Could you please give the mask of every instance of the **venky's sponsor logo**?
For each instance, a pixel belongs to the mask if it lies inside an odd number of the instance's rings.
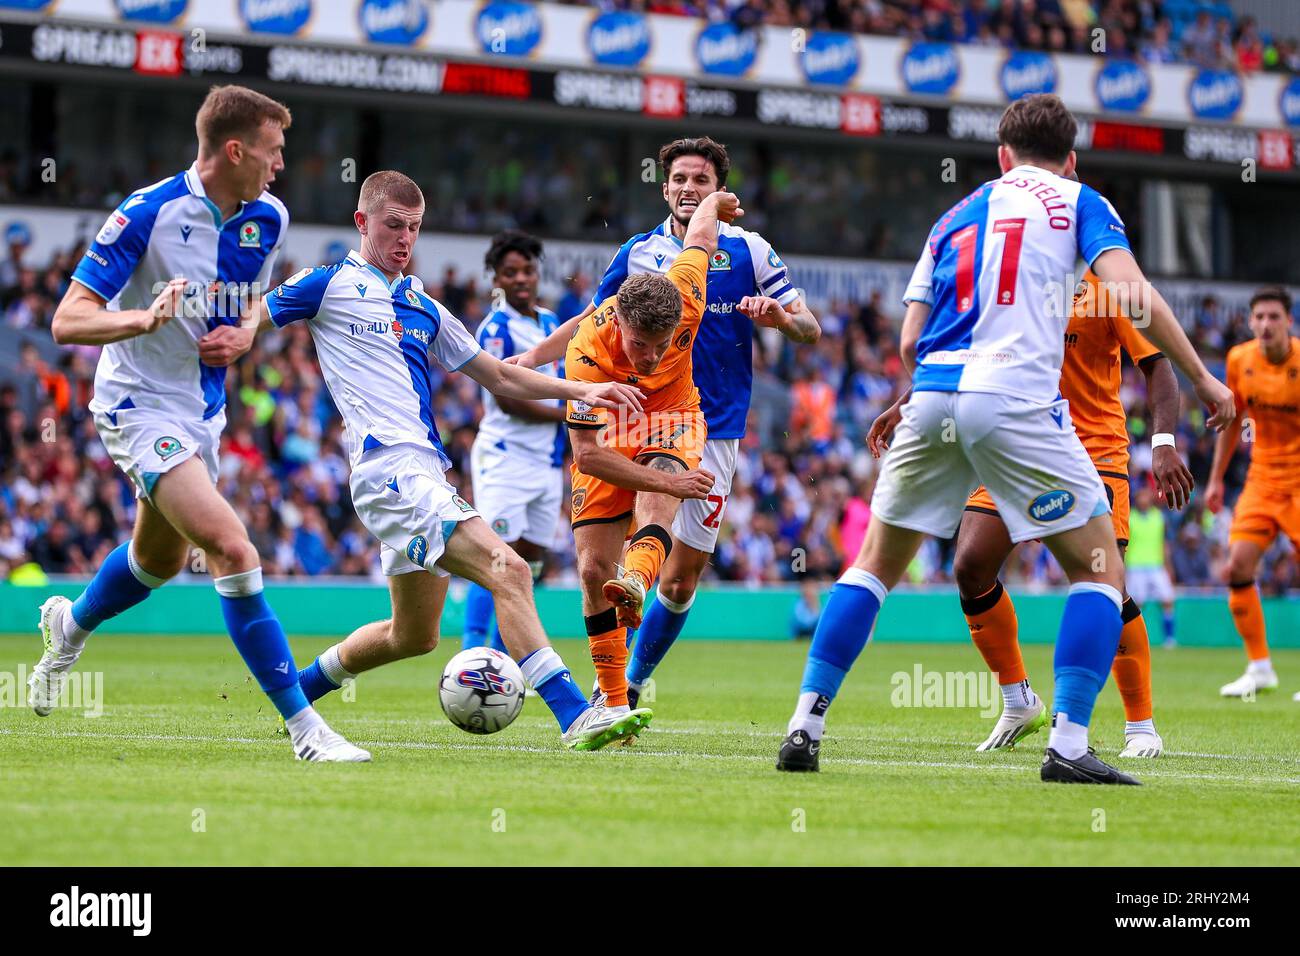
[[[542,36],[542,23],[540,15],[534,5],[516,0],[493,0],[480,10],[477,21],[476,31],[482,51],[489,54],[512,56],[527,56],[538,46]]]
[[[1300,126],[1300,77],[1295,77],[1282,89],[1279,99],[1279,109],[1286,124],[1292,126]]]
[[[1003,91],[1008,100],[1016,100],[1028,95],[1055,92],[1057,85],[1057,72],[1054,60],[1050,55],[1033,51],[1018,51],[1009,56],[1001,69],[1000,80]]]
[[[1188,102],[1193,114],[1202,119],[1228,120],[1233,118],[1241,107],[1244,97],[1244,89],[1239,76],[1231,70],[1200,70],[1189,83],[1187,91]]]
[[[947,94],[957,82],[960,76],[960,58],[955,48],[951,44],[936,42],[917,42],[906,51],[900,62],[900,70],[904,83],[911,93],[937,95]]]
[[[297,34],[310,20],[312,13],[312,0],[240,0],[239,5],[240,13],[248,29],[253,32],[287,35]]]
[[[807,82],[820,85],[845,86],[851,82],[859,70],[860,62],[857,41],[852,35],[829,31],[819,31],[810,35],[799,60]]]
[[[614,11],[599,15],[592,21],[587,34],[587,46],[592,59],[599,64],[610,66],[632,67],[640,64],[648,54],[651,46],[651,34],[647,18],[635,12]]]
[[[1075,496],[1067,490],[1060,489],[1042,493],[1028,505],[1027,512],[1035,521],[1048,522],[1058,520],[1068,514],[1076,504]]]
[[[1096,74],[1095,91],[1100,106],[1106,111],[1132,113],[1142,110],[1150,95],[1151,82],[1147,71],[1135,62],[1124,60],[1107,62]]]
[[[695,48],[696,59],[703,72],[731,76],[742,76],[752,67],[757,55],[759,36],[758,30],[740,30],[729,22],[713,23],[704,28],[697,37]]]
[[[186,11],[188,0],[115,0],[115,5],[120,16],[127,20],[166,24],[170,24]]]
[[[423,0],[362,0],[359,10],[359,20],[363,31],[371,42],[387,44],[412,45],[420,39],[428,27],[428,11]]]

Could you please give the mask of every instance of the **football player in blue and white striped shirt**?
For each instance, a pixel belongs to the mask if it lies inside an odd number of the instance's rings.
[[[131,194],[112,214],[89,246],[53,319],[52,332],[59,344],[103,345],[91,407],[97,429],[113,461],[133,480],[139,501],[132,540],[114,550],[76,601],[52,596],[41,608],[40,625],[45,651],[29,680],[29,702],[42,717],[56,705],[67,674],[84,649],[88,636],[104,621],[141,602],[185,566],[192,545],[202,550],[219,594],[226,626],[243,659],[284,719],[298,758],[317,761],[366,761],[370,754],[346,742],[325,724],[303,695],[285,634],[263,595],[260,559],[236,513],[216,489],[218,442],[225,423],[225,357],[240,338],[241,301],[267,285],[289,221],[286,208],[266,190],[283,166],[282,149],[291,114],[282,104],[242,86],[213,87],[197,114],[198,158],[189,169]]]
[[[555,537],[563,494],[566,440],[563,403],[519,400],[495,396],[485,388],[482,395],[484,413],[470,454],[475,504],[484,521],[528,563],[535,583],[540,579],[546,554]],[[481,348],[500,360],[533,347],[559,326],[555,313],[537,304],[542,240],[517,230],[506,230],[494,236],[484,261],[492,276],[496,308],[480,323],[477,338]],[[498,628],[488,639],[493,613],[491,593],[472,582],[467,591],[463,646],[487,645],[504,651]],[[562,361],[539,366],[540,373],[563,378]]]
[[[639,390],[627,384],[574,382],[506,364],[489,354],[446,308],[425,294],[419,278],[405,275],[426,208],[420,188],[402,173],[382,170],[364,181],[354,219],[362,238],[361,247],[336,264],[298,272],[257,305],[262,329],[304,320],[312,335],[325,382],[344,420],[353,504],[362,522],[381,543],[382,567],[390,583],[393,617],[360,626],[301,672],[300,684],[310,701],[339,688],[349,678],[387,663],[428,653],[436,646],[451,572],[491,590],[506,645],[525,677],[552,710],[567,745],[576,750],[594,750],[638,734],[652,715],[647,709],[622,712],[588,704],[557,652],[548,643],[533,603],[531,571],[445,479],[448,462],[432,411],[434,380],[430,357],[448,371],[462,371],[497,396],[518,400],[568,399],[600,407],[641,409]]]

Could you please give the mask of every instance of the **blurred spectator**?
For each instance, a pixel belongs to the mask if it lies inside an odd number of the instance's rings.
[[[790,624],[791,636],[796,639],[813,637],[821,612],[821,595],[823,588],[815,581],[805,577],[801,582],[798,597],[792,610]]]

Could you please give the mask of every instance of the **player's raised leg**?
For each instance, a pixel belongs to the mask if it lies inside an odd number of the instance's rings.
[[[629,693],[639,695],[683,630],[701,578],[715,550],[734,475],[739,439],[709,439],[705,442],[700,466],[715,476],[715,483],[707,498],[684,500],[678,509],[671,528],[672,547],[663,565],[654,599],[649,602],[632,648],[627,670]]]
[[[605,584],[618,576],[618,558],[622,553],[631,515],[577,524],[573,528],[578,571],[582,593],[582,609],[592,660],[596,671],[599,696],[603,695],[608,706],[619,708],[629,706],[625,669],[627,658],[624,627],[618,623],[616,608],[605,595]]]
[[[230,504],[215,490],[200,458],[191,458],[160,477],[151,494],[155,507],[169,523],[204,552],[221,604],[227,630],[243,660],[283,718],[298,759],[317,761],[369,761],[369,752],[353,746],[329,728],[308,702],[299,685],[297,670],[283,629],[264,597],[260,559]]]
[[[1004,702],[1003,711],[991,734],[975,749],[985,751],[1012,746],[1022,738],[1038,731],[1047,723],[1046,707],[1030,685],[1018,643],[1018,623],[1012,600],[997,576],[1013,548],[1013,544],[990,499],[985,503],[977,502],[978,490],[967,505],[958,537],[953,570],[972,640],[1000,687]]]
[[[103,622],[144,601],[153,591],[182,570],[191,546],[145,499],[139,499],[132,539],[109,554],[86,589],[74,600],[59,596],[50,597],[41,607],[40,626],[45,651],[29,679],[29,702],[38,715],[46,717],[56,705],[67,675],[83,651],[87,638]]]
[[[602,585],[603,596],[617,609],[618,625],[635,629],[641,625],[645,597],[657,579],[664,562],[671,552],[673,545],[669,530],[682,499],[667,494],[639,491],[636,497],[633,524],[636,529],[624,550],[621,570]],[[637,460],[651,469],[675,475],[686,473],[688,466],[675,458],[664,454],[657,454]]]
[[[518,662],[526,680],[545,701],[558,721],[566,743],[577,750],[593,750],[637,735],[653,716],[649,710],[616,711],[604,706],[589,706],[557,652],[549,645],[539,619],[533,597],[531,572],[526,562],[495,535],[481,518],[472,518],[459,525],[439,563],[443,568],[491,590],[502,635],[509,653]]]

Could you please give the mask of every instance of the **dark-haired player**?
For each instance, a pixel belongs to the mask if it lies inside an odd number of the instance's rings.
[[[1227,356],[1227,381],[1242,417],[1218,436],[1207,491],[1207,506],[1216,513],[1224,504],[1224,474],[1242,436],[1252,443],[1251,461],[1245,484],[1235,505],[1229,536],[1229,608],[1249,658],[1245,674],[1220,688],[1221,696],[1251,699],[1257,691],[1275,689],[1279,683],[1269,655],[1263,611],[1255,576],[1261,556],[1281,532],[1300,545],[1300,378],[1300,340],[1291,334],[1291,296],[1282,288],[1261,289],[1251,298],[1249,323],[1255,339],[1232,347]]]
[[[826,713],[870,633],[883,602],[913,559],[925,534],[949,539],[958,529],[969,493],[984,484],[1013,542],[1041,538],[1071,581],[1056,645],[1052,727],[1040,774],[1043,781],[1130,785],[1138,782],[1097,759],[1087,744],[1094,703],[1110,670],[1121,638],[1124,573],[1105,487],[1071,422],[1068,405],[1058,392],[1068,314],[1053,314],[1045,293],[1082,258],[1103,282],[1124,284],[1134,292],[1130,315],[1150,319],[1145,334],[1190,378],[1198,398],[1210,407],[1210,427],[1221,428],[1234,418],[1232,393],[1206,371],[1164,299],[1149,285],[1130,250],[1123,223],[1102,195],[1073,179],[1077,122],[1058,96],[1032,94],[1009,105],[998,124],[1000,178],[985,183],[939,218],[931,230],[906,292],[900,353],[913,378],[913,389],[877,482],[867,534],[854,564],[833,588],[811,644],[798,699],[776,762],[780,771],[817,771]]]
[[[683,501],[671,528],[672,551],[664,564],[656,599],[646,609],[627,672],[633,707],[641,689],[683,628],[700,579],[716,546],[736,467],[739,440],[744,436],[752,388],[753,325],[776,328],[791,341],[810,344],[820,337],[819,325],[790,280],[785,264],[764,237],[729,223],[720,223],[707,274],[707,314],[701,322],[694,350],[694,375],[708,432],[701,465],[717,478],[707,497]],[[659,153],[663,197],[670,211],[665,221],[652,230],[632,237],[614,254],[589,307],[538,346],[510,361],[532,366],[559,360],[579,323],[616,292],[627,276],[638,273],[666,273],[681,250],[692,215],[707,196],[725,188],[731,163],[725,146],[708,137],[678,139],[664,145]],[[753,318],[740,308],[743,301],[762,297],[774,300],[781,308],[755,312]]]
[[[541,575],[546,553],[554,537],[563,494],[563,463],[565,446],[563,402],[500,398],[483,388],[484,413],[470,454],[475,506],[488,525],[528,563],[535,584]],[[495,308],[482,322],[476,335],[481,348],[500,360],[536,346],[559,326],[555,313],[538,305],[539,262],[544,248],[540,239],[517,230],[505,230],[494,236],[485,257],[485,268],[492,274]],[[494,649],[505,650],[498,629],[488,638],[494,612],[491,591],[471,582],[467,593],[463,645],[469,647],[490,643]],[[551,377],[562,377],[562,367],[549,362],[536,370]]]

